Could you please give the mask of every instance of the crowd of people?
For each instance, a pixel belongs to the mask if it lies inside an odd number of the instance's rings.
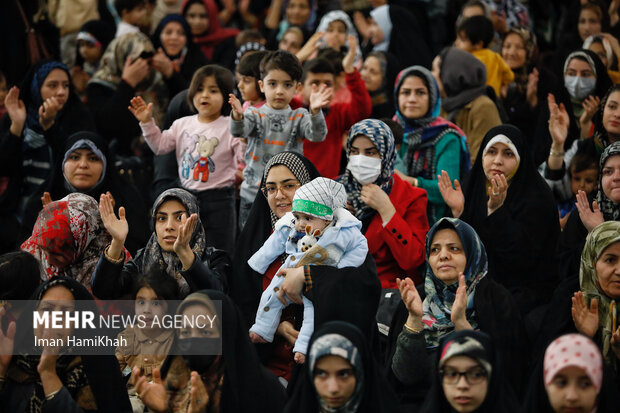
[[[615,302],[620,299],[620,102],[620,0],[527,1],[523,0],[444,0],[440,1],[332,0],[14,0],[1,7],[0,30],[6,31],[0,50],[0,412],[423,412],[599,412],[620,412],[620,333]],[[103,300],[132,300],[136,314],[146,314],[151,324],[113,332],[129,344],[119,344],[114,355],[93,355],[78,346],[58,354],[27,343],[46,334],[33,325],[33,312],[52,308],[59,299],[67,309],[96,311]],[[208,327],[164,329],[152,323],[153,316],[222,316]],[[222,343],[219,355],[199,355],[216,340]]]

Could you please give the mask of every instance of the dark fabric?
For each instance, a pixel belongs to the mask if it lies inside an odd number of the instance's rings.
[[[582,252],[588,232],[581,220],[578,211],[574,210],[569,217],[564,228],[561,233],[559,238],[557,259],[558,263],[558,271],[560,278],[565,279],[579,274],[579,266]],[[591,194],[589,197],[589,205],[592,201]]]
[[[457,115],[463,107],[478,97],[486,94],[486,68],[483,63],[471,54],[455,47],[449,47],[440,53],[441,59],[440,77],[445,91],[446,97],[442,99],[442,108],[447,112],[448,116],[447,120],[454,121]]]
[[[394,107],[395,107],[393,91],[395,82],[400,64],[396,57],[390,53],[384,52],[371,52],[369,56],[375,56],[380,62],[380,66],[382,70],[382,84],[378,90],[369,93],[372,105],[372,111],[370,118],[378,119],[385,118],[391,118],[394,114]]]
[[[200,207],[200,216],[205,230],[206,240],[206,246],[213,247],[225,251],[231,255],[234,251],[234,244],[237,227],[235,195],[235,187],[230,187],[218,188],[194,193],[197,199]]]
[[[319,338],[329,334],[337,334],[345,337],[356,347],[360,354],[363,371],[363,397],[356,412],[397,412],[396,397],[384,377],[368,345],[367,337],[356,326],[340,321],[333,321],[316,327],[308,348],[312,349],[313,343]],[[318,395],[314,385],[313,372],[309,371],[310,363],[306,362],[303,366],[300,373],[300,379],[295,388],[293,393],[286,406],[284,412],[307,413],[316,413],[320,411]]]
[[[399,70],[409,66],[418,65],[431,69],[432,57],[420,27],[416,18],[410,11],[400,6],[394,5],[389,5],[389,11],[390,19],[392,23],[392,30],[389,43],[388,52],[397,57],[400,66]]]
[[[557,263],[554,256],[560,233],[557,208],[550,188],[538,172],[526,147],[525,140],[519,130],[511,125],[503,125],[491,129],[484,138],[468,180],[464,185],[465,207],[461,219],[469,223],[476,230],[486,247],[489,261],[489,271],[497,282],[503,285],[511,292],[524,315],[537,305],[545,303],[556,283],[557,271]],[[514,144],[520,156],[519,168],[511,181],[504,204],[492,214],[487,217],[487,179],[482,166],[483,150],[489,141],[498,134],[506,135]]]
[[[276,378],[261,365],[258,356],[249,339],[246,325],[238,308],[229,297],[220,291],[208,290],[202,290],[189,296],[186,300],[190,300],[198,295],[206,296],[209,300],[220,301],[222,310],[222,320],[220,324],[222,341],[223,379],[221,395],[220,413],[257,412],[281,412],[286,400],[284,389]],[[168,356],[162,366],[162,377],[165,377],[169,365],[173,356]],[[172,346],[177,346],[178,336]]]
[[[103,20],[90,20],[82,25],[79,32],[86,32],[92,35],[95,39],[101,43],[101,53],[103,53],[109,44],[115,37],[115,27],[111,24]],[[84,63],[84,59],[79,52],[79,47],[76,47],[76,51],[75,66],[82,66]]]

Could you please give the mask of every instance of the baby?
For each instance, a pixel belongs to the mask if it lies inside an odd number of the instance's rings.
[[[261,274],[265,273],[271,263],[284,253],[288,255],[282,268],[301,267],[308,265],[331,265],[339,268],[362,266],[368,252],[367,240],[361,232],[361,222],[345,209],[347,195],[343,185],[330,179],[319,177],[300,187],[295,193],[292,205],[292,210],[276,222],[274,231],[264,244],[247,262],[250,267]],[[250,329],[250,337],[253,342],[272,342],[284,307],[277,297],[277,293],[285,277],[274,276],[270,284],[262,294],[254,325]],[[310,300],[303,296],[304,309],[302,326],[293,350],[296,362],[304,363],[310,337],[313,331],[314,310]]]

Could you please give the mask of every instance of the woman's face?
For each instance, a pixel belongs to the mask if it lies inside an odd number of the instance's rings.
[[[604,66],[608,68],[609,64],[609,63],[605,49],[602,43],[598,41],[596,41],[591,43],[589,50],[595,53],[601,60],[604,65]]]
[[[460,239],[456,231],[449,228],[438,230],[435,234],[430,247],[430,251],[428,259],[428,263],[436,277],[443,282],[448,285],[458,281],[459,273],[464,272],[467,264],[467,258]]]
[[[174,252],[174,244],[179,234],[179,227],[182,225],[182,216],[188,217],[188,212],[186,208],[182,203],[175,199],[170,199],[163,203],[156,212],[155,221],[155,227],[158,243],[163,250],[167,252]]]
[[[371,139],[364,135],[360,135],[355,138],[351,143],[351,147],[349,152],[349,156],[362,155],[373,158],[381,159],[381,155],[378,150],[376,146]]]
[[[368,91],[371,92],[377,91],[383,83],[383,74],[381,68],[380,62],[378,58],[374,56],[368,56],[364,62],[360,73]]]
[[[184,325],[179,331],[179,338],[183,339],[188,338],[220,338],[219,324],[217,315],[212,313],[205,305],[199,304],[193,304],[184,309],[182,313],[183,319],[193,321]],[[209,322],[214,319],[213,323]]]
[[[64,174],[69,184],[80,191],[85,191],[94,187],[100,179],[103,172],[103,162],[96,154],[89,149],[75,149],[68,157],[63,167]]]
[[[340,51],[342,46],[346,44],[347,30],[346,24],[342,20],[337,20],[330,22],[325,33],[324,38],[327,46],[337,51]]]
[[[405,117],[411,119],[416,119],[424,117],[429,112],[429,91],[423,80],[416,76],[408,76],[403,82],[398,93],[398,103],[401,114]]]
[[[609,297],[615,300],[620,299],[620,242],[616,242],[608,246],[603,252],[596,262],[595,268],[597,276],[597,282],[601,290]]]
[[[463,413],[468,413],[473,412],[479,408],[485,400],[488,389],[488,380],[484,370],[477,361],[467,356],[460,355],[452,357],[445,362],[443,366],[444,375],[442,380],[442,384],[445,397],[448,402],[456,412]],[[475,377],[475,383],[470,385],[465,376],[459,374],[457,383],[451,384],[446,383],[447,378],[456,374],[469,372],[468,376]]]
[[[604,107],[602,123],[605,130],[606,130],[611,142],[614,142],[620,140],[620,91],[614,91],[609,95]]]
[[[73,327],[64,328],[64,324],[64,312],[71,312],[75,310],[75,300],[73,295],[70,290],[63,286],[58,285],[50,288],[43,295],[37,307],[37,311],[41,313],[47,312],[58,311],[62,312],[60,322],[63,326],[60,328],[47,328],[43,325],[39,324],[34,330],[35,337],[41,338],[54,339],[60,338],[64,340],[67,336],[73,335]]]
[[[546,389],[550,404],[555,412],[579,412],[588,413],[594,410],[597,404],[597,397],[598,393],[594,384],[582,368],[574,366],[569,366],[559,371],[553,379]]]
[[[102,51],[101,46],[94,43],[89,42],[85,40],[78,40],[78,44],[79,52],[83,59],[90,64],[96,64],[99,60],[101,56]]]
[[[268,173],[265,182],[265,187],[268,204],[273,213],[279,218],[283,217],[286,213],[292,211],[292,201],[295,193],[301,184],[288,167],[281,165],[276,165],[271,168]]]
[[[507,178],[512,174],[517,166],[517,158],[513,151],[505,144],[497,142],[489,147],[482,159],[482,164],[485,175],[489,180],[497,175],[503,175]]]
[[[601,33],[601,23],[596,13],[589,9],[582,9],[579,15],[578,26],[578,31],[582,41],[584,41],[588,36],[597,34]]]
[[[303,44],[303,36],[300,36],[298,32],[292,31],[287,31],[282,38],[279,43],[279,50],[283,50],[295,54],[300,50]]]
[[[505,37],[502,47],[502,56],[503,58],[511,69],[516,69],[522,67],[526,64],[527,54],[523,38],[515,33],[510,33]]]
[[[182,25],[178,22],[171,20],[164,28],[161,33],[160,39],[163,47],[168,56],[176,56],[181,53],[181,52],[187,43],[186,35]]]
[[[208,13],[206,8],[204,4],[198,3],[193,3],[188,7],[184,16],[188,23],[190,27],[193,36],[198,36],[203,34],[207,32],[209,28],[210,22],[208,18]]]
[[[70,87],[69,78],[66,72],[61,69],[53,69],[44,80],[40,90],[41,98],[43,102],[54,96],[62,108],[68,99]]]
[[[333,355],[328,355],[320,358],[316,363],[314,370],[314,385],[318,395],[331,409],[339,408],[345,405],[349,400],[353,394],[356,386],[356,379],[355,372],[352,365],[342,357]]]
[[[581,59],[577,58],[572,58],[566,68],[565,76],[576,76],[586,78],[596,78],[595,74],[589,64],[585,61]]]
[[[311,11],[310,7],[309,0],[290,0],[286,8],[286,18],[290,25],[297,26],[302,26],[306,23],[310,16]]]
[[[608,198],[613,202],[620,205],[620,155],[616,155],[608,158],[601,171],[601,182],[603,191]]]
[[[156,317],[161,324],[163,317],[167,313],[168,307],[166,300],[159,299],[153,289],[149,287],[143,287],[138,290],[134,304],[135,310],[135,314],[142,317],[147,326],[147,328],[151,326]]]

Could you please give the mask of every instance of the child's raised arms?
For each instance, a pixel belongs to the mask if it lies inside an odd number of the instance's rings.
[[[132,104],[128,108],[137,120],[138,120],[143,124],[150,123],[152,120],[152,109],[153,105],[151,102],[147,105],[145,101],[139,96],[132,98],[130,102]]]
[[[312,91],[310,98],[310,110],[313,115],[317,115],[321,108],[328,107],[331,101],[332,96],[333,92],[333,88],[327,88],[326,85],[322,85],[320,88],[313,84]]]
[[[243,108],[241,103],[237,97],[233,94],[231,94],[233,93],[229,94],[229,99],[228,101],[231,106],[232,109],[230,115],[231,116],[233,120],[239,120],[243,119]]]

